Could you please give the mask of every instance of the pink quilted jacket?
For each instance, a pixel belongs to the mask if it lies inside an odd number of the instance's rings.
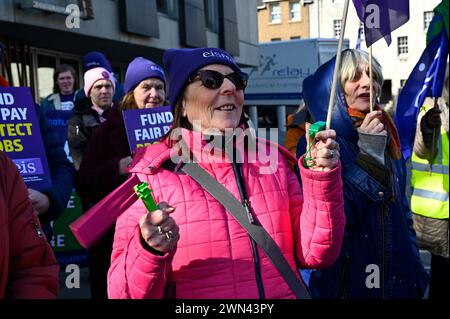
[[[140,199],[117,219],[111,264],[108,275],[108,294],[110,298],[163,298],[166,286],[175,287],[175,298],[259,298],[252,249],[248,234],[223,207],[199,185],[188,176],[168,165],[172,149],[165,142],[145,148],[136,158],[131,172],[150,184],[156,202],[165,201],[177,209],[171,215],[180,227],[180,238],[176,250],[161,256],[155,255],[143,248],[140,239],[139,218],[148,211]],[[339,255],[345,223],[340,166],[328,172],[310,171],[301,167],[303,191],[296,176],[289,168],[287,161],[292,159],[288,151],[277,147],[278,163],[277,170],[271,174],[260,174],[265,165],[260,162],[243,164],[242,168],[246,191],[252,210],[259,221],[278,244],[292,269],[303,268],[322,268],[330,266]],[[259,249],[262,279],[265,290],[266,298],[296,298],[266,255]],[[217,154],[204,156],[199,165],[226,187],[236,198],[240,198],[231,164],[222,161],[221,156]],[[195,142],[202,139],[194,133],[183,130],[184,137],[194,135],[194,143],[200,145],[191,145],[191,150],[198,159],[205,145]]]

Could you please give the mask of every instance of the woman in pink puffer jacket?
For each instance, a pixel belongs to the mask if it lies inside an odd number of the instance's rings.
[[[164,63],[170,79],[170,101],[175,102],[173,127],[161,143],[139,150],[134,159],[134,164],[130,172],[149,184],[160,209],[149,213],[140,199],[118,218],[108,279],[108,294],[110,298],[269,298],[295,298],[294,294],[268,257],[227,210],[194,180],[179,169],[182,164],[174,160],[183,152],[196,160],[199,166],[226,188],[240,202],[248,202],[252,219],[262,225],[277,244],[289,265],[298,277],[297,268],[322,268],[330,266],[339,254],[345,223],[338,145],[334,140],[336,134],[332,129],[318,132],[312,151],[315,161],[309,169],[299,164],[303,187],[287,163],[296,160],[287,151],[261,139],[256,139],[257,148],[251,148],[252,138],[245,129],[242,113],[243,103],[243,91],[246,85],[246,78],[229,54],[217,48],[195,49],[169,49],[164,56]],[[241,154],[233,162],[228,148],[218,147],[219,142],[226,140],[230,129],[237,129],[232,132],[236,138],[232,152]]]

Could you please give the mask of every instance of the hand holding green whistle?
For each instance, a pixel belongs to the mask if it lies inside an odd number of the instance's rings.
[[[309,146],[307,151],[303,159],[303,167],[308,168],[315,165],[315,162],[313,158],[312,159],[311,149],[314,143],[314,140],[318,132],[322,131],[326,129],[326,123],[322,121],[319,121],[311,125],[308,131],[309,140],[308,143]]]

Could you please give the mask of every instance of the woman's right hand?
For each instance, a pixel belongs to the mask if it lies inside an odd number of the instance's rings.
[[[366,134],[379,135],[387,135],[387,132],[384,124],[382,111],[377,110],[371,112],[366,115],[361,125],[358,129],[358,131],[359,131]]]
[[[315,137],[314,140],[310,140],[309,134],[310,122],[305,122],[306,137],[308,144],[307,149],[309,149],[310,143],[313,143],[311,147],[311,155],[313,159],[313,165],[309,166],[310,170],[329,171],[338,166],[340,157],[339,149],[339,145],[336,141],[336,134],[335,130],[331,129],[326,129],[318,132]]]
[[[169,214],[173,213],[176,209],[165,202],[158,203],[160,209],[146,214],[142,216],[139,222],[141,235],[144,242],[153,249],[163,253],[173,250],[179,239],[179,228],[175,221]]]

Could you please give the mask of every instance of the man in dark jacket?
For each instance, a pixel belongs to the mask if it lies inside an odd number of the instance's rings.
[[[104,68],[99,67],[88,70],[84,75],[84,91],[89,99],[83,99],[75,101],[75,105],[72,118],[68,121],[68,142],[70,150],[70,154],[73,160],[75,168],[78,170],[80,167],[84,152],[87,146],[93,132],[100,124],[106,120],[109,111],[112,105],[112,100],[115,90],[115,83],[113,75]]]

